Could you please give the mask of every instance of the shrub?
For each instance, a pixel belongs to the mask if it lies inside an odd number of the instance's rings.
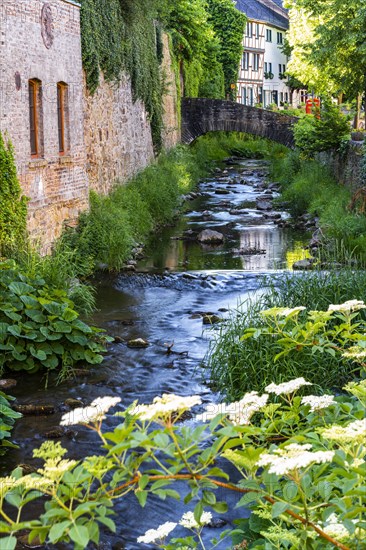
[[[1,351],[0,364],[1,372],[5,369],[18,371],[23,370],[35,372],[43,367],[49,371],[62,368],[65,373],[78,363],[99,364],[103,359],[101,352],[105,351],[104,344],[111,339],[103,335],[103,331],[89,326],[81,321],[78,314],[74,309],[74,305],[67,297],[66,292],[55,288],[45,286],[45,281],[40,278],[31,278],[23,274],[12,260],[0,263],[0,347]]]
[[[303,375],[313,384],[325,388],[335,388],[352,379],[359,370],[351,356],[346,351],[353,348],[363,341],[366,324],[360,321],[352,322],[357,313],[344,311],[340,305],[339,313],[328,311],[311,311],[307,314],[298,312],[305,306],[290,308],[276,307],[264,310],[263,303],[258,303],[247,312],[233,314],[227,326],[223,327],[211,346],[207,357],[211,384],[232,399],[237,399],[244,392],[251,388],[261,392],[270,379],[280,383],[289,376],[296,377]]]
[[[227,496],[232,491],[237,495],[236,508],[247,508],[235,522],[235,529],[222,532],[219,539],[212,539],[210,548],[221,548],[225,538],[232,536],[234,548],[248,548],[259,550],[274,548],[329,550],[335,547],[350,550],[360,549],[365,539],[365,502],[364,479],[366,472],[364,423],[366,399],[366,383],[351,384],[345,389],[353,395],[338,397],[309,395],[309,383],[301,377],[280,385],[270,384],[263,395],[252,392],[246,394],[238,401],[227,405],[210,403],[197,419],[207,424],[181,425],[185,413],[202,402],[198,396],[181,397],[170,394],[155,398],[152,404],[133,405],[123,412],[117,413],[121,420],[113,431],[103,432],[102,422],[107,411],[119,402],[119,398],[108,397],[98,398],[85,409],[77,409],[63,416],[61,425],[85,424],[97,434],[101,441],[101,451],[78,462],[63,457],[68,451],[50,440],[34,451],[34,457],[44,461],[36,474],[22,476],[21,467],[2,480],[2,501],[17,515],[4,513],[0,525],[1,547],[14,550],[17,542],[16,534],[26,528],[29,533],[29,543],[37,537],[42,545],[46,541],[52,544],[72,543],[75,550],[99,544],[100,526],[116,533],[117,527],[113,518],[113,501],[133,494],[143,508],[149,498],[180,499],[181,495],[172,486],[186,484],[184,500],[188,510],[183,516],[137,538],[136,543],[152,543],[166,550],[208,548],[200,535],[213,516],[208,508],[221,515],[228,511]],[[22,517],[25,504],[42,500],[44,511],[40,517]],[[301,397],[305,389],[308,395]]]
[[[313,157],[315,153],[332,149],[338,149],[344,139],[349,139],[350,131],[350,127],[347,116],[343,115],[339,108],[330,103],[324,103],[319,116],[310,115],[303,118],[296,124],[294,130],[296,147],[307,157]]]
[[[10,141],[6,144],[0,131],[0,255],[8,254],[15,249],[19,249],[25,245],[27,234],[26,230],[27,208],[27,199],[22,195],[22,191],[17,176],[13,149]]]
[[[5,453],[6,448],[15,447],[15,445],[8,440],[10,436],[14,421],[22,416],[20,413],[16,412],[12,409],[9,401],[13,400],[13,398],[8,396],[0,390],[0,456]]]

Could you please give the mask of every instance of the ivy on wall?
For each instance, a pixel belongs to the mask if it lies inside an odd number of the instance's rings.
[[[0,255],[8,255],[14,249],[21,249],[26,241],[27,209],[27,199],[22,195],[22,191],[17,176],[13,149],[10,142],[5,143],[3,136],[0,131]]]
[[[101,71],[107,81],[119,81],[124,70],[130,75],[134,100],[139,99],[143,101],[149,115],[155,149],[160,150],[162,143],[162,87],[160,73],[160,62],[162,58],[162,49],[160,28],[156,21],[157,5],[155,0],[82,0],[81,11],[82,52],[83,64],[86,74],[87,86],[91,93],[95,92],[99,84]]]

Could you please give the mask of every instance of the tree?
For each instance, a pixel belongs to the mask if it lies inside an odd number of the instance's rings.
[[[309,62],[315,70],[319,71],[320,81],[324,78],[330,82],[334,83],[334,87],[354,98],[365,91],[366,87],[366,0],[306,0],[287,0],[287,6],[292,14],[302,18],[302,23],[297,21],[298,26],[302,26],[304,31],[310,27],[310,34],[303,32],[302,40],[306,45],[305,51]],[[294,49],[294,57],[299,51],[301,46],[297,43]],[[295,31],[291,30],[290,37]]]
[[[245,26],[247,18],[243,13],[237,10],[232,0],[208,0],[207,5],[208,14],[209,14],[208,20],[211,24],[220,44],[220,48],[219,59],[223,68],[225,79],[225,93],[235,100],[236,91],[231,87],[237,80],[238,69],[243,49],[242,44]]]

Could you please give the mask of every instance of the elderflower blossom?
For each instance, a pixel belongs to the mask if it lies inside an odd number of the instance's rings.
[[[342,356],[351,359],[365,359],[366,357],[366,349],[359,346],[352,346],[346,351],[342,353]]]
[[[37,490],[41,492],[50,488],[54,484],[54,480],[44,477],[40,477],[30,474],[19,478],[16,482],[16,486],[20,486],[27,490]]]
[[[311,383],[306,381],[303,377],[299,377],[299,378],[286,382],[277,385],[272,383],[265,388],[266,392],[277,394],[275,395],[289,394],[293,393],[301,387],[307,385],[312,385]]]
[[[331,311],[349,313],[353,311],[357,311],[366,308],[366,304],[362,301],[356,300],[351,300],[347,301],[342,304],[333,305],[333,304],[329,305],[328,310],[329,311]]]
[[[156,529],[151,529],[146,532],[145,535],[138,537],[137,542],[140,543],[146,543],[144,544],[154,543],[155,541],[159,541],[165,538],[174,530],[178,523],[167,522],[161,525]]]
[[[352,442],[366,445],[366,419],[363,419],[352,422],[346,426],[337,425],[335,424],[328,428],[322,430],[321,432],[323,437],[326,439],[332,440],[338,443],[345,443]]]
[[[333,512],[329,517],[325,525],[321,528],[327,535],[334,538],[339,541],[345,540],[345,539],[349,538],[350,534],[349,532],[343,524],[339,522],[337,516]]]
[[[121,399],[107,396],[103,397],[99,397],[92,402],[89,406],[82,408],[77,408],[63,415],[60,424],[62,426],[68,426],[80,424],[87,424],[103,420],[105,417],[105,413],[111,408],[121,401]]]
[[[304,306],[297,306],[299,307],[289,308],[275,307],[261,312],[261,315],[267,317],[286,317],[292,314],[297,314],[306,309]]]
[[[254,414],[262,409],[266,404],[269,398],[268,394],[264,394],[261,396],[255,391],[252,392],[245,394],[241,400],[227,404],[223,403],[219,404],[210,404],[204,413],[196,417],[197,420],[205,422],[214,418],[219,414],[227,415],[234,425],[245,425],[249,424],[251,419]]]
[[[323,451],[311,452],[312,445],[308,444],[300,445],[295,443],[287,445],[285,448],[275,450],[273,455],[264,453],[259,457],[258,466],[269,466],[268,472],[278,475],[284,475],[298,468],[305,468],[310,465],[315,463],[319,464],[320,463],[331,462],[335,453],[332,451]]]
[[[65,473],[77,465],[77,461],[73,460],[48,459],[45,463],[44,468],[38,469],[37,472],[53,481],[59,480],[63,475]]]
[[[3,496],[7,494],[11,489],[15,487],[17,482],[16,478],[9,476],[1,478],[0,479],[0,497],[3,498]]]
[[[155,397],[152,404],[148,405],[145,404],[137,405],[130,411],[130,415],[137,415],[142,420],[150,421],[162,417],[169,416],[173,413],[180,412],[190,409],[194,406],[201,404],[201,399],[198,395],[188,396],[178,396],[174,394],[163,394],[162,397]]]
[[[180,521],[179,520],[179,525],[180,525],[188,529],[197,529],[203,526],[209,524],[212,519],[212,514],[209,512],[203,512],[200,519],[200,522],[198,523],[195,518],[193,512],[189,511],[189,512],[184,513]]]
[[[315,412],[328,407],[331,405],[336,404],[336,402],[333,395],[329,395],[317,396],[310,395],[302,398],[301,403],[305,405],[310,405],[310,412]]]

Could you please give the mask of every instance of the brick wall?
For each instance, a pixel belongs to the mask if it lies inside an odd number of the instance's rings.
[[[178,104],[178,98],[176,80],[176,76],[173,68],[168,35],[163,34],[163,52],[162,73],[164,84],[164,88],[165,94],[163,100],[163,108],[164,112],[163,117],[164,128],[163,135],[163,142],[166,149],[173,147],[179,143],[180,139],[180,116]]]
[[[83,112],[83,90],[80,33],[80,15],[79,6],[71,0],[53,0],[49,3],[42,0],[1,0],[0,23],[1,27],[0,64],[1,87],[0,108],[0,131],[7,132],[14,146],[19,177],[25,193],[29,198],[29,229],[33,239],[39,241],[43,250],[48,249],[50,245],[60,234],[64,219],[76,218],[79,212],[88,207],[88,184],[85,163]],[[28,81],[35,78],[42,82],[43,151],[38,158],[32,158],[30,144],[30,126]],[[68,97],[69,151],[61,156],[59,152],[57,106],[57,82],[68,83]],[[47,19],[42,21],[42,11],[45,7]]]
[[[358,189],[366,186],[365,175],[363,169],[364,156],[363,146],[363,142],[350,141],[348,148],[345,152],[341,153],[335,151],[323,152],[318,155],[318,158],[321,163],[329,167],[332,174],[338,182],[343,184],[350,188],[354,192]]]

